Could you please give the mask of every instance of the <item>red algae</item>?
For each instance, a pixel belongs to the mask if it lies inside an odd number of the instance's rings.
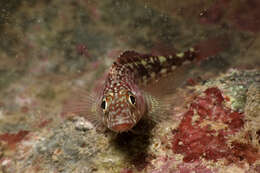
[[[191,104],[188,111],[184,115],[182,120],[176,132],[175,131],[172,143],[172,148],[175,153],[184,154],[184,162],[192,162],[201,158],[209,160],[217,161],[217,159],[226,158],[230,164],[231,163],[239,161],[244,160],[251,164],[256,160],[258,156],[253,153],[257,153],[257,149],[253,148],[251,145],[239,143],[238,141],[233,141],[230,146],[228,143],[228,136],[236,133],[243,127],[244,123],[243,119],[245,114],[234,112],[229,108],[225,107],[223,103],[225,100],[221,92],[218,88],[214,87],[213,88],[209,88],[204,92],[202,96],[198,96]]]
[[[197,83],[194,79],[190,78],[189,78],[186,83],[191,86],[193,86],[197,84]]]
[[[2,134],[0,136],[0,141],[4,141],[8,143],[8,147],[11,149],[13,149],[16,145],[18,143],[24,139],[25,137],[29,132],[30,131],[22,130],[18,132],[19,133],[13,134],[8,133]]]
[[[252,164],[253,163],[257,160],[257,157],[259,158],[260,156],[256,156],[257,155],[256,152],[257,154],[257,149],[252,147],[251,145],[237,142],[238,141],[234,141],[234,143],[233,141],[231,145],[232,147],[232,154],[237,157],[233,157],[229,159],[234,159],[234,158],[238,160],[234,160],[234,162],[236,161],[240,161],[241,159],[246,158],[248,162],[248,163]]]
[[[189,166],[184,163],[185,164],[181,164],[177,166],[179,170],[180,173],[189,173],[193,172],[200,173],[213,173],[213,171],[212,171],[208,168],[207,168],[204,166],[203,166],[199,163],[196,164],[198,165],[194,164],[197,166],[193,166],[195,167],[189,165]]]
[[[79,55],[87,57],[90,57],[88,49],[86,45],[82,44],[78,44],[77,46],[76,44],[76,50]]]
[[[40,123],[38,126],[40,128],[42,128],[48,125],[48,124],[52,122],[52,119],[47,119],[45,120],[44,120],[41,122]]]
[[[119,172],[122,173],[133,173],[133,171],[131,169],[125,168]]]

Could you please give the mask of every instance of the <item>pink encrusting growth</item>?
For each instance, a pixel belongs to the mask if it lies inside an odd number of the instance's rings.
[[[111,67],[104,83],[103,89],[96,93],[91,93],[85,92],[81,94],[77,101],[72,101],[72,104],[65,106],[65,112],[80,113],[95,125],[99,127],[106,127],[115,132],[122,132],[127,131],[137,124],[140,119],[144,116],[146,116],[158,122],[160,119],[167,106],[151,93],[149,93],[144,89],[148,84],[166,76],[175,71],[175,69],[196,59],[198,52],[191,48],[185,52],[178,53],[166,56],[155,56],[148,54],[142,54],[132,51],[126,51],[118,57]]]
[[[248,143],[242,143],[236,140],[232,141],[228,141],[231,135],[236,134],[244,125],[244,115],[245,114],[233,111],[229,108],[224,106],[225,100],[221,92],[218,88],[215,87],[209,88],[204,92],[202,96],[198,96],[191,104],[188,111],[184,115],[182,120],[177,130],[173,132],[172,148],[175,153],[179,153],[184,155],[184,162],[193,162],[202,158],[215,161],[225,158],[228,162],[233,163],[244,160],[251,164],[258,160],[260,156],[257,153],[257,149]]]

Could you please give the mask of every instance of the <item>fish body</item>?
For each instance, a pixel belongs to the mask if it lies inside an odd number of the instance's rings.
[[[165,107],[166,103],[161,103],[159,99],[153,96],[152,93],[145,91],[144,86],[151,85],[151,81],[155,81],[168,75],[173,72],[181,66],[195,60],[197,52],[192,48],[191,48],[185,52],[166,56],[155,56],[147,54],[141,54],[134,51],[126,51],[119,56],[112,65],[107,76],[102,89],[99,93],[93,96],[93,93],[81,94],[79,101],[73,103],[72,106],[68,106],[67,112],[81,113],[90,121],[95,125],[106,127],[115,132],[123,132],[131,130],[138,122],[142,117],[146,116],[156,121],[160,119],[162,112]]]

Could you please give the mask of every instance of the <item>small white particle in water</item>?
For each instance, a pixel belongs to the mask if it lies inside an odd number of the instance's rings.
[[[153,71],[151,74],[151,78],[154,78],[156,75]]]
[[[163,74],[165,74],[167,71],[168,70],[164,68],[162,69],[161,69],[160,73]]]
[[[163,63],[167,60],[166,59],[164,56],[160,56],[158,57],[160,62]]]
[[[184,57],[184,53],[182,52],[178,53],[175,55],[179,58],[183,58]]]
[[[80,130],[84,130],[91,129],[94,127],[93,124],[86,120],[82,117],[79,117],[78,120],[77,120],[75,125],[76,129]]]
[[[2,166],[4,166],[8,165],[11,161],[10,159],[6,159],[2,161]]]
[[[173,70],[177,69],[176,68],[176,66],[174,65],[170,68]]]

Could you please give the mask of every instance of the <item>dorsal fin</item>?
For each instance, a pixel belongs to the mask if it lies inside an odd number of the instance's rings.
[[[136,52],[131,50],[126,50],[128,51],[124,51],[119,57],[125,58],[129,58],[130,56],[130,58],[135,56],[139,56],[140,54]]]
[[[129,51],[125,51],[117,58],[116,62],[122,65],[130,63],[134,63],[135,62],[140,61],[140,59],[151,56],[152,55],[147,55],[138,53],[134,51],[128,50]]]
[[[122,65],[130,69],[134,74],[136,80],[138,84],[145,83],[151,80],[155,80],[167,75],[172,72],[176,70],[181,66],[190,62],[191,61],[195,60],[197,57],[197,51],[193,48],[191,48],[187,50],[187,51],[179,53],[175,53],[170,55],[164,56],[156,56],[149,54],[144,54],[138,53],[134,51],[126,51],[121,54],[117,59],[115,63],[116,67],[118,65],[122,66]]]

